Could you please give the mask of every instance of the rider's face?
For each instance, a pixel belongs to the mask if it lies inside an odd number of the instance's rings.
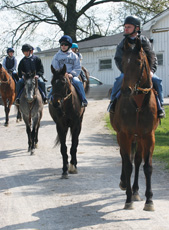
[[[14,53],[13,52],[9,52],[8,54],[11,58],[12,57]]]
[[[61,50],[64,51],[68,50],[69,46],[67,43],[63,42],[62,44],[61,42]]]
[[[124,33],[126,34],[130,34],[134,31],[135,27],[134,25],[130,24],[125,24],[124,27]]]
[[[23,53],[25,57],[29,57],[30,55],[30,51],[24,51]]]

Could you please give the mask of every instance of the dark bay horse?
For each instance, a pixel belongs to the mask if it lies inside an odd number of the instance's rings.
[[[33,155],[38,142],[38,133],[40,125],[40,121],[42,117],[43,109],[43,104],[41,95],[38,88],[38,80],[39,79],[35,78],[35,73],[23,73],[24,77],[24,84],[25,84],[23,92],[21,95],[20,100],[20,109],[23,115],[23,119],[26,125],[26,130],[28,137],[28,151],[30,151],[32,156]]]
[[[0,90],[4,106],[5,114],[6,118],[5,119],[5,126],[8,126],[9,122],[9,117],[10,109],[15,99],[16,94],[16,90],[15,83],[12,77],[2,66],[2,64],[0,64]],[[20,118],[21,120],[21,115],[19,110],[18,108],[17,117],[17,122]]]
[[[117,133],[117,140],[119,144],[122,161],[122,167],[120,187],[122,190],[126,190],[127,200],[126,198],[125,209],[133,209],[133,200],[140,200],[138,192],[139,188],[138,181],[140,164],[144,159],[144,172],[146,180],[146,193],[145,191],[146,200],[144,210],[149,211],[153,211],[154,207],[152,199],[153,194],[151,187],[152,163],[152,157],[155,144],[155,131],[158,125],[159,121],[157,117],[157,108],[155,96],[152,86],[152,81],[150,75],[150,69],[148,61],[139,39],[137,39],[135,46],[131,48],[126,38],[124,49],[123,61],[122,62],[124,74],[124,78],[121,90],[121,95],[116,104],[115,113],[110,113],[110,121],[112,126]],[[135,174],[133,186],[131,187],[132,161],[134,160],[135,167]]]
[[[76,156],[79,139],[79,135],[81,131],[83,116],[85,109],[81,107],[81,102],[74,87],[71,83],[66,73],[66,66],[64,65],[62,70],[56,71],[51,65],[51,69],[53,76],[51,83],[52,85],[53,105],[49,104],[49,111],[52,118],[56,124],[57,134],[56,144],[60,143],[61,147],[60,148],[63,160],[63,169],[62,178],[68,178],[68,173],[77,173],[77,158]],[[67,152],[66,139],[67,133],[69,128],[70,128],[72,139],[72,143],[70,151],[71,158],[69,168],[68,170],[68,157]],[[88,89],[89,83],[89,76],[86,70],[86,73],[88,80],[85,84],[85,89]]]

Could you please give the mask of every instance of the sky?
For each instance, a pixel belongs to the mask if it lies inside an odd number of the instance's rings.
[[[56,47],[58,46],[58,41],[60,37],[61,35],[62,37],[62,32],[59,33],[57,37],[56,35],[56,40],[55,40],[51,43],[53,44],[46,42],[45,46],[42,42],[45,36],[47,36],[50,34],[53,27],[50,27],[48,24],[44,23],[39,26],[38,25],[38,30],[35,31],[34,36],[30,36],[29,41],[21,39],[21,45],[27,42],[28,43],[30,43],[35,47],[33,48],[40,47],[41,50],[43,50]],[[6,31],[7,28],[11,30],[14,28],[16,28],[17,22],[18,20],[16,15],[9,13],[10,12],[6,10],[3,12],[1,12],[0,17],[0,26],[3,36],[3,32]],[[107,12],[111,10],[113,11],[113,7],[117,8],[118,6],[119,8],[119,4],[113,3],[107,3],[105,4],[104,4],[91,8],[91,10],[94,10],[96,16],[98,16],[98,18],[105,20],[107,14],[104,13]],[[21,46],[20,48],[18,47],[15,53],[15,56],[16,54],[20,60],[22,57]],[[7,47],[11,47],[11,44],[6,43],[5,45],[3,42],[3,46],[1,43],[1,50],[2,50]],[[4,39],[7,41],[8,38]]]

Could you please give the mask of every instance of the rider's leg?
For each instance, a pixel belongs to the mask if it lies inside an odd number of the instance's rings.
[[[115,109],[115,106],[116,102],[120,95],[121,91],[120,88],[121,90],[122,83],[124,76],[124,75],[122,72],[119,77],[117,77],[114,83],[114,85],[112,89],[112,92],[110,98],[110,103],[107,109],[108,112],[112,111],[113,113]]]
[[[78,77],[73,77],[72,81],[74,86],[75,86],[76,89],[80,97],[82,102],[82,106],[85,107],[86,107],[88,103],[86,98],[84,89],[83,84],[79,79]]]
[[[116,96],[117,92],[121,89],[122,83],[124,76],[123,72],[122,74],[121,72],[120,76],[115,79],[114,86],[113,86],[110,98],[111,102],[113,102]]]
[[[17,93],[15,102],[16,104],[20,104],[20,97],[22,93],[24,86],[24,81],[22,77],[16,84],[16,91]]]
[[[45,103],[47,103],[46,87],[46,85],[44,81],[42,79],[38,78],[38,84],[41,95],[44,102]]]
[[[154,74],[152,78],[153,86],[156,91],[157,91],[158,95],[158,97],[156,97],[157,103],[158,113],[158,117],[161,118],[165,117],[165,112],[163,106],[162,108],[163,104],[163,93],[162,80]],[[159,102],[158,100],[159,98]]]

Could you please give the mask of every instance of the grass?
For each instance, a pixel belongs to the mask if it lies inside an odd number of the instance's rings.
[[[169,106],[165,106],[166,118],[161,120],[161,125],[159,125],[155,133],[156,142],[155,145],[155,149],[153,154],[153,158],[163,163],[164,163],[166,169],[169,169],[169,118]],[[111,131],[112,135],[115,136],[116,134],[116,133],[113,129],[110,123],[109,119],[109,115],[106,115],[105,119],[107,128]]]

